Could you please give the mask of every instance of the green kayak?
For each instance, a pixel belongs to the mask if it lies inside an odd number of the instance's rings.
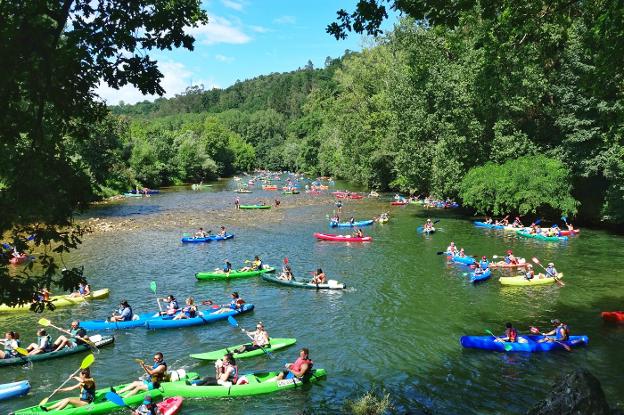
[[[240,375],[248,380],[248,384],[234,385],[229,387],[220,385],[212,386],[198,386],[188,385],[183,381],[164,383],[161,388],[165,397],[180,396],[186,398],[216,398],[234,396],[247,396],[271,393],[294,388],[299,387],[306,383],[315,382],[326,375],[325,369],[313,369],[312,373],[307,380],[303,381],[296,378],[267,382],[267,380],[275,377],[280,371],[266,372],[259,372]]]
[[[517,230],[516,234],[522,237],[539,240],[544,241],[558,242],[567,241],[569,237],[565,236],[560,237],[558,236],[547,236],[540,234],[531,234],[527,232],[521,230]]]
[[[195,277],[200,280],[226,280],[234,278],[241,278],[257,276],[266,273],[275,272],[275,269],[269,266],[264,266],[266,267],[260,270],[244,271],[231,271],[230,273],[218,272],[199,272],[195,274]]]
[[[242,209],[269,209],[272,207],[269,205],[240,205],[239,208]]]
[[[222,358],[225,354],[241,347],[243,345],[237,345],[226,348],[210,352],[195,354],[191,354],[190,357],[197,359],[215,361]],[[263,349],[269,352],[274,352],[290,346],[296,343],[296,338],[270,338],[270,345]],[[234,353],[234,357],[238,359],[255,357],[260,355],[264,355],[266,353],[261,349],[256,349],[256,350],[240,353]]]
[[[78,353],[85,352],[90,350],[89,346],[85,345],[78,345],[72,348],[66,347],[58,351],[11,358],[0,359],[0,367],[25,364],[29,361],[33,362],[50,359],[58,358]],[[95,335],[89,337],[99,349],[100,348],[113,343],[115,338],[112,336],[106,336]]]

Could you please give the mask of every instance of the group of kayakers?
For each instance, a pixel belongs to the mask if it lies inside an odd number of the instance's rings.
[[[539,343],[554,342],[564,342],[570,340],[570,331],[568,325],[564,322],[558,319],[552,319],[551,322],[553,329],[547,332],[542,333],[535,327],[530,327],[530,335],[538,335],[545,336],[537,340]],[[512,323],[507,322],[505,326],[505,332],[504,336],[498,337],[493,341],[516,343],[516,342],[523,343],[529,342],[526,338],[519,336],[517,329],[513,327]]]
[[[203,227],[200,227],[193,235],[194,238],[205,238],[209,237],[213,235],[212,230],[205,231]],[[221,224],[219,232],[215,235],[223,237],[227,235],[226,227],[222,225]]]

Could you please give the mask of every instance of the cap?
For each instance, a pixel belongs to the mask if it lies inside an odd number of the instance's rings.
[[[550,262],[549,264],[548,262],[548,266],[554,266],[554,263]]]
[[[552,319],[551,322],[552,324],[557,325],[561,324],[560,320],[558,319]]]
[[[152,403],[152,399],[151,395],[146,395],[144,398],[143,403],[144,405],[148,405]]]

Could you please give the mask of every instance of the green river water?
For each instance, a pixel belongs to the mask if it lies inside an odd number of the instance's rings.
[[[624,328],[603,324],[599,311],[622,309],[624,257],[617,253],[624,247],[622,237],[588,229],[564,244],[527,240],[473,227],[471,219],[451,210],[425,210],[419,206],[389,207],[390,197],[345,202],[343,217],[369,218],[383,211],[391,211],[390,223],[364,228],[375,240],[367,244],[346,244],[316,241],[312,234],[329,230],[326,215],[332,213],[334,200],[329,196],[280,196],[282,207],[268,211],[233,211],[234,181],[221,181],[202,191],[190,191],[190,187],[168,189],[159,195],[92,208],[85,216],[133,224],[134,229],[88,235],[80,248],[65,260],[71,266],[84,265],[93,288],[110,287],[111,298],[44,315],[64,327],[73,319],[99,319],[108,315],[124,297],[138,313],[157,309],[149,284],[152,279],[158,283],[160,294],[228,301],[228,294],[235,290],[256,307],[254,313],[238,317],[239,324],[251,330],[260,319],[273,337],[297,337],[297,345],[275,354],[274,361],[263,357],[238,361],[241,372],[279,367],[296,359],[298,347],[309,347],[316,367],[324,367],[329,375],[319,383],[283,393],[238,399],[186,400],[181,414],[216,414],[341,413],[345,399],[356,399],[368,390],[389,392],[398,412],[453,414],[521,414],[546,395],[557,376],[578,367],[588,367],[601,381],[612,406],[624,407],[624,361],[621,357]],[[162,350],[170,367],[212,374],[212,365],[189,358],[190,353],[207,351],[246,341],[244,336],[225,322],[183,329],[148,331],[142,328],[116,332],[115,346],[101,349],[91,370],[100,388],[140,377],[141,371],[132,358],[150,359],[153,351]],[[452,240],[472,255],[502,255],[510,247],[517,255],[555,262],[559,271],[564,273],[566,286],[502,287],[496,279],[503,273],[496,271],[493,278],[474,287],[458,266],[448,265],[445,257],[437,255]],[[590,337],[589,347],[539,354],[510,354],[462,349],[458,339],[464,334],[483,335],[486,328],[501,333],[507,320],[523,331],[531,325],[546,329],[551,318],[561,318],[568,322],[573,334],[586,334]],[[343,292],[326,292],[282,287],[254,278],[228,282],[196,281],[194,273],[220,266],[226,257],[236,266],[258,254],[268,263],[278,267],[286,255],[297,277],[320,266],[330,276],[350,286]],[[0,403],[0,413],[36,404],[79,366],[84,354],[37,363],[30,368],[0,368],[0,383],[30,379],[33,389],[28,396]],[[1,331],[18,330],[26,344],[34,340],[38,316],[31,313],[0,313]],[[223,222],[236,237],[221,243],[182,245],[180,235],[201,226],[216,231]],[[426,217],[439,218],[440,231],[428,238],[415,232]],[[257,190],[241,197],[243,203],[262,197],[269,201],[278,195]]]

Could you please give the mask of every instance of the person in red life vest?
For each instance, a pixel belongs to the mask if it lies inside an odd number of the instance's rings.
[[[513,328],[512,323],[508,322],[506,324],[505,336],[497,338],[495,341],[506,342],[510,342],[514,343],[518,341],[518,334],[517,329]]]
[[[299,358],[293,363],[288,363],[285,365],[286,369],[280,372],[277,376],[272,379],[268,380],[267,382],[285,379],[291,379],[296,378],[300,380],[304,380],[306,376],[312,371],[313,361],[309,359],[309,350],[305,347],[300,349]]]

